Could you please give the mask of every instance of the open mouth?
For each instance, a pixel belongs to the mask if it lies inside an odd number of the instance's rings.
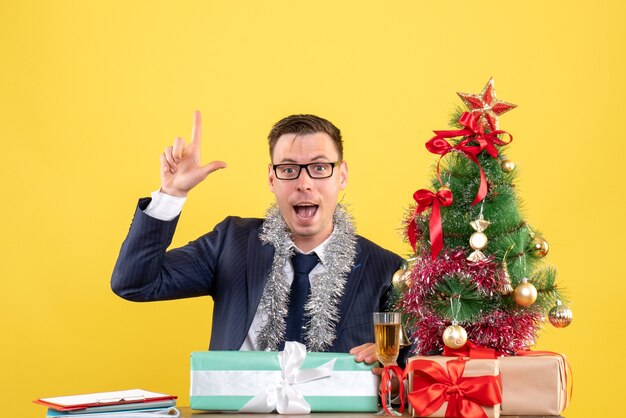
[[[314,217],[316,213],[319,206],[311,203],[301,203],[293,206],[293,207],[297,217],[304,220],[310,219]]]

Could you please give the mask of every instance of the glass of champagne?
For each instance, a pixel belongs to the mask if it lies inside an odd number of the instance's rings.
[[[401,322],[401,316],[399,312],[375,312],[373,317],[375,336],[375,341],[379,361],[384,366],[390,365],[395,363],[399,354],[400,344]],[[388,409],[392,416],[401,416],[400,413],[392,409],[391,404],[391,391],[388,387]],[[381,409],[377,415],[386,415],[385,409]]]

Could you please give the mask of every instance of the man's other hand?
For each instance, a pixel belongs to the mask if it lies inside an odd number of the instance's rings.
[[[201,132],[202,128],[200,111],[196,111],[194,115],[191,143],[187,144],[183,139],[179,137],[175,139],[173,146],[167,147],[160,158],[161,166],[161,192],[174,196],[181,197],[185,197],[192,188],[202,181],[212,172],[226,167],[226,163],[221,161],[213,161],[203,166],[200,163]]]
[[[349,353],[355,356],[355,360],[358,362],[365,362],[366,364],[370,364],[378,362],[378,357],[376,347],[374,343],[366,343],[359,346],[352,348]]]
[[[358,362],[364,362],[368,364],[374,363],[378,361],[378,357],[376,347],[374,343],[367,343],[362,345],[352,348],[349,353],[355,356],[355,360]],[[397,396],[398,390],[398,380],[397,376],[393,373],[391,382],[392,384],[392,391],[393,397]],[[384,369],[381,367],[374,367],[371,372],[376,375],[381,376]],[[394,362],[393,364],[398,365]]]

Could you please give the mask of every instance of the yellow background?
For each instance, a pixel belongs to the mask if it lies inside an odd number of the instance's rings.
[[[224,159],[230,167],[212,176],[194,191],[187,203],[173,245],[181,245],[203,233],[228,214],[261,216],[273,197],[265,185],[268,159],[265,138],[272,123],[291,113],[312,112],[329,118],[343,130],[351,178],[344,200],[351,204],[360,233],[401,254],[409,252],[397,230],[415,189],[429,185],[434,157],[423,148],[433,129],[446,128],[450,112],[460,103],[455,91],[479,93],[490,76],[494,76],[498,97],[520,106],[502,117],[500,126],[515,135],[508,153],[520,170],[519,187],[527,220],[543,232],[552,247],[546,261],[559,269],[559,282],[573,299],[574,324],[563,331],[547,326],[537,348],[567,353],[574,369],[576,389],[567,417],[619,416],[623,402],[625,285],[623,269],[624,175],[625,7],[621,1],[434,1],[352,2],[290,1],[83,1],[4,1],[0,7],[0,120],[2,188],[0,261],[1,384],[3,416],[44,416],[44,409],[29,402],[39,397],[138,387],[177,394],[181,405],[188,404],[188,353],[208,348],[212,302],[207,298],[143,304],[127,302],[111,293],[108,282],[121,243],[127,231],[137,199],[158,188],[159,153],[178,135],[189,137],[193,109],[202,109],[205,122],[203,160]]]

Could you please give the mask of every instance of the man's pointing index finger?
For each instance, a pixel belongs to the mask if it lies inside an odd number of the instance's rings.
[[[194,111],[194,119],[192,131],[191,145],[199,148],[201,142],[202,126],[201,115],[200,111]]]

